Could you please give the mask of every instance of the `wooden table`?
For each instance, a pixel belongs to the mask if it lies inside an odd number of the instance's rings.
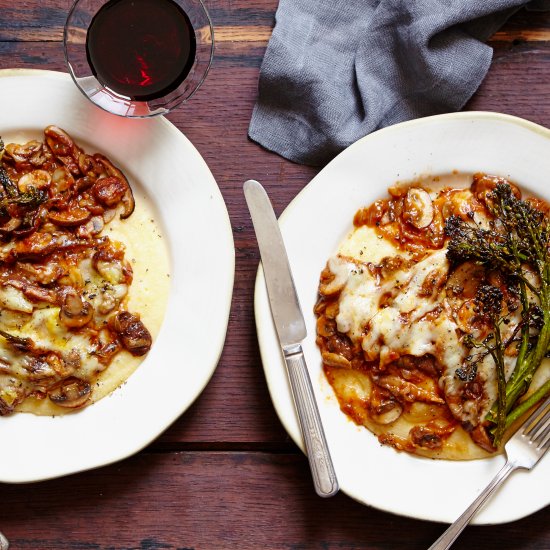
[[[13,549],[135,550],[188,549],[426,549],[443,530],[443,525],[403,518],[362,506],[341,493],[329,501],[318,498],[313,491],[306,459],[290,440],[274,413],[261,367],[253,316],[253,284],[259,258],[255,238],[242,192],[242,182],[251,176],[265,183],[278,215],[318,170],[296,165],[264,150],[247,139],[247,129],[256,94],[259,68],[273,24],[278,0],[206,0],[215,26],[217,45],[213,67],[204,86],[191,102],[167,117],[191,139],[209,165],[224,195],[232,222],[236,249],[236,281],[226,346],[215,375],[195,404],[167,431],[140,454],[110,466],[56,480],[26,485],[0,485],[0,529],[9,537]],[[466,109],[502,111],[550,126],[550,14],[518,12],[491,41],[496,53],[490,73]],[[25,67],[65,71],[61,39],[69,0],[0,0],[0,68]],[[496,526],[469,527],[454,547],[458,549],[482,548],[487,550],[550,549],[550,512],[548,508],[518,522]]]

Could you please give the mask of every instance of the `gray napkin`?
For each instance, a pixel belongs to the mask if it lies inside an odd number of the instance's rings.
[[[475,91],[488,71],[493,50],[484,43],[515,10],[528,3],[524,0],[280,0],[275,27],[262,64],[259,85],[259,97],[254,109],[249,129],[249,137],[265,147],[295,162],[322,166],[343,149],[364,135],[386,126],[409,119],[461,109]],[[549,0],[540,0],[530,5],[537,9],[549,9]]]

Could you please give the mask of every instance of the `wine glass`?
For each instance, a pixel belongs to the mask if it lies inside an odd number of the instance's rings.
[[[194,95],[207,76],[213,57],[214,44],[212,23],[202,0],[76,0],[70,10],[64,29],[64,51],[68,69],[78,88],[94,103],[106,111],[125,117],[148,117],[165,114]]]

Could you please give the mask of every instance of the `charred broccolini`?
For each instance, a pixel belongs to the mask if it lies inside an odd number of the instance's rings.
[[[511,337],[503,341],[501,334],[502,323],[508,323],[511,309],[502,308],[502,294],[495,286],[485,285],[479,289],[477,299],[481,311],[493,329],[481,342],[475,342],[471,336],[465,340],[470,347],[483,348],[482,354],[490,354],[495,362],[498,385],[496,402],[486,417],[495,445],[499,444],[505,429],[528,409],[550,392],[550,379],[526,399],[517,402],[527,391],[534,375],[548,351],[550,343],[550,225],[547,215],[528,201],[518,198],[509,184],[500,182],[486,197],[486,203],[493,219],[488,226],[482,226],[475,221],[472,214],[470,223],[454,215],[447,219],[445,229],[449,240],[447,256],[453,266],[470,260],[502,273],[517,290],[521,311],[521,320]],[[503,358],[507,348],[513,345],[518,350],[514,369],[509,379],[505,380]],[[463,371],[456,374],[467,377]]]

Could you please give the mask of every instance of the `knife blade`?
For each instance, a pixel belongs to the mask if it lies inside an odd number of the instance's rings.
[[[339,489],[335,472],[320,417],[301,344],[307,333],[304,318],[301,310],[280,228],[267,193],[260,183],[254,180],[249,180],[244,183],[244,192],[258,242],[271,311],[285,362],[292,395],[307,453],[315,489],[319,496],[328,497],[335,495]]]

